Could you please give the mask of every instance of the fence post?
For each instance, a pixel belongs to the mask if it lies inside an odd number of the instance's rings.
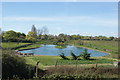
[[[77,57],[76,64],[76,70],[77,68],[78,63],[78,59]]]
[[[40,62],[39,60],[36,64],[35,76],[37,79],[38,75],[38,65]]]
[[[98,66],[98,64],[96,64],[96,69]]]
[[[55,67],[57,67],[58,59],[55,64]]]

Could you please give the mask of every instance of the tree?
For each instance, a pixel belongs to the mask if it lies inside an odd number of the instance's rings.
[[[1,39],[5,39],[2,41],[6,40],[7,41],[13,41],[17,42],[22,41],[25,39],[26,35],[24,33],[16,32],[12,30],[8,31],[7,31],[3,33],[2,32],[2,36],[3,38]]]
[[[48,35],[44,34],[46,35],[41,35],[41,39],[44,40],[48,40]]]
[[[16,32],[12,30],[8,31],[3,34],[3,38],[8,41],[16,41],[16,40],[18,37]]]
[[[43,34],[43,30],[41,29],[37,29],[37,36],[41,36]]]
[[[34,33],[37,37],[37,30],[35,26],[36,25],[32,25],[32,26],[31,32],[35,32]]]
[[[110,36],[109,39],[112,40],[115,38],[112,36]]]
[[[28,33],[26,37],[27,40],[30,40],[35,41],[37,36],[36,37],[36,33],[32,32],[28,32]]]
[[[43,26],[42,30],[44,35],[47,35],[48,33],[49,32],[47,27],[45,26]]]
[[[82,56],[84,59],[89,60],[90,58],[90,52],[89,54],[87,50],[89,49],[85,49],[83,53],[82,51],[82,54],[79,55]]]

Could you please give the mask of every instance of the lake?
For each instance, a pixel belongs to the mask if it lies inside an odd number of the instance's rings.
[[[59,56],[59,54],[64,53],[66,57],[67,56],[71,56],[70,53],[72,52],[77,55],[78,55],[82,52],[83,52],[85,48],[72,46],[67,46],[66,48],[62,49],[55,48],[56,45],[42,45],[42,47],[34,49],[20,51],[18,52],[27,53],[33,53],[37,55],[46,55],[55,56]],[[96,57],[105,56],[109,54],[105,53],[93,50],[89,49],[88,48],[88,52],[91,53],[92,58],[93,57]]]

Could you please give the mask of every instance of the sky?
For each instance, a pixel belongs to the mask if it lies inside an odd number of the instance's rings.
[[[33,24],[34,24],[37,29],[41,29],[43,26],[47,26],[48,30],[49,30],[49,34],[57,35],[61,33],[72,35],[73,34],[79,34],[85,36],[97,36],[101,35],[106,36],[115,36],[115,38],[118,34],[118,3],[116,2],[3,2],[2,5],[2,30],[6,31],[10,30],[14,30],[18,32],[22,32],[26,34],[30,31]]]

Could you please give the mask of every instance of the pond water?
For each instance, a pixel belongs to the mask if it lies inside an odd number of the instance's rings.
[[[55,48],[56,45],[42,45],[42,47],[34,49],[20,51],[18,52],[27,53],[33,53],[37,55],[46,55],[55,56],[59,56],[59,54],[64,53],[66,57],[67,56],[72,56],[70,55],[71,51],[75,54],[78,55],[82,52],[83,52],[85,48],[78,47],[72,46],[67,46],[66,48],[62,49]],[[105,56],[109,54],[105,53],[93,50],[89,49],[88,48],[88,52],[92,54],[90,55],[93,57]]]

